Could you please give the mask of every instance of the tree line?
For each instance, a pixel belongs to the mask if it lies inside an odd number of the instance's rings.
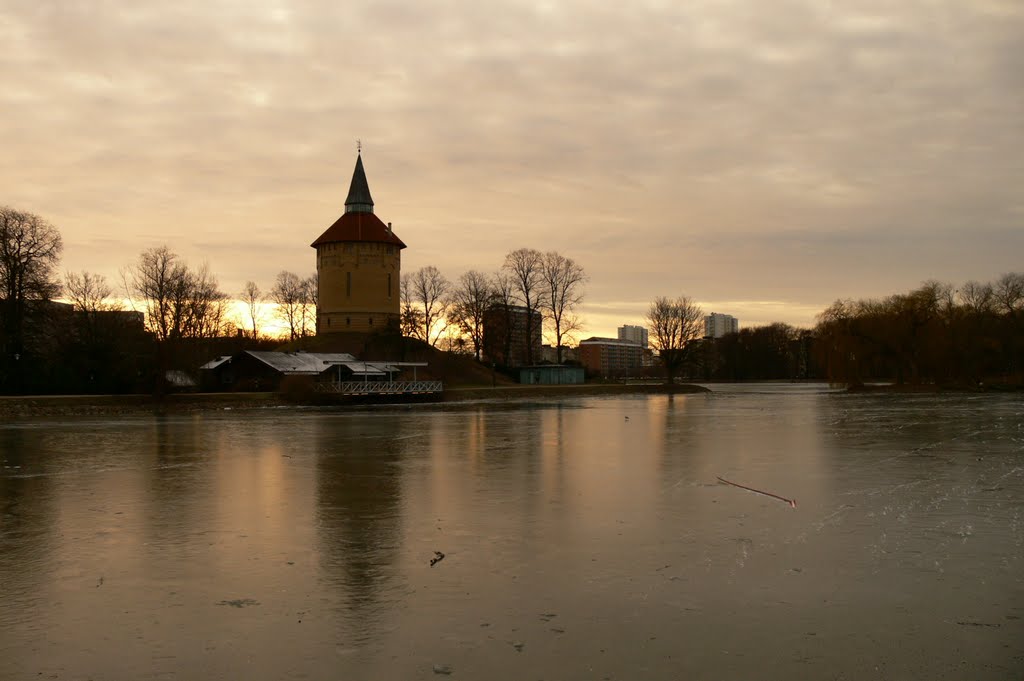
[[[947,283],[931,281],[907,293],[893,295],[882,299],[838,300],[821,313],[815,332],[818,360],[830,380],[857,386],[875,380],[890,380],[900,384],[931,383],[970,386],[991,382],[1020,384],[1024,375],[1024,273],[1007,273],[992,282],[969,281],[957,288]]]
[[[821,379],[857,387],[871,381],[892,382],[898,385],[932,384],[972,388],[985,384],[1018,385],[1024,384],[1024,273],[1007,273],[991,282],[968,281],[959,287],[931,280],[908,292],[879,299],[837,300],[820,314],[814,330],[801,329],[780,323],[746,329],[714,339],[703,338],[703,311],[689,297],[657,298],[649,308],[646,322],[669,383],[681,374],[690,378],[728,380]]]
[[[669,384],[681,377],[697,380],[745,381],[750,380],[787,380],[821,378],[821,373],[813,357],[814,333],[778,322],[759,327],[747,328],[715,338],[705,337],[705,313],[693,299],[686,295],[675,298],[659,297],[650,304],[646,317],[650,343],[658,351],[659,363]]]
[[[272,342],[259,332],[266,323],[263,304],[270,301],[292,340],[315,334],[317,275],[301,276],[282,270],[266,293],[250,280],[237,296],[249,316],[247,322],[231,315],[231,296],[224,293],[207,265],[191,267],[165,245],[147,250],[120,273],[125,305],[105,277],[87,272],[58,274],[63,243],[58,229],[41,217],[0,205],[0,393],[59,389],[82,392],[158,389],[169,367],[196,367],[211,357],[217,340],[244,334],[251,343]],[[1024,273],[1008,273],[989,283],[969,281],[958,288],[933,280],[910,292],[880,299],[838,300],[822,312],[813,331],[776,323],[713,339],[703,339],[703,311],[690,297],[655,298],[645,316],[652,340],[669,381],[681,376],[733,380],[821,377],[855,386],[873,380],[970,385],[986,382],[1020,383],[1024,375]],[[581,265],[557,252],[522,248],[507,253],[501,266],[491,274],[471,269],[452,283],[433,265],[403,275],[400,282],[400,319],[403,334],[449,351],[508,358],[513,312],[518,308],[522,334],[531,339],[546,330],[561,363],[565,345],[582,327],[578,313],[588,276]],[[504,338],[495,347],[485,348],[484,322],[489,314],[507,315]],[[48,302],[61,295],[70,301],[74,313]],[[536,363],[533,343],[526,343],[527,363]]]
[[[0,205],[0,392],[118,392],[160,390],[170,368],[194,368],[211,358],[225,339],[235,337],[243,323],[233,311],[232,297],[224,292],[207,264],[191,267],[166,245],[148,249],[120,272],[120,287],[111,284],[104,276],[84,271],[60,273],[58,267],[64,243],[58,230],[48,221],[30,213]],[[250,281],[238,297],[247,304],[252,330],[249,340],[260,343],[259,326],[264,318],[259,304],[266,300],[276,303],[276,311],[293,339],[315,332],[316,275],[303,278],[282,270],[266,296]],[[51,302],[61,296],[70,303],[70,307]]]

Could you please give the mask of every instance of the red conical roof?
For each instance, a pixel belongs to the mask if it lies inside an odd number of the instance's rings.
[[[383,222],[372,213],[360,212],[350,212],[344,214],[310,245],[314,248],[322,244],[340,242],[370,242],[391,243],[403,249],[407,246]]]
[[[373,214],[373,204],[360,155],[358,155],[346,203],[345,213],[310,245],[315,248],[321,244],[341,242],[377,242],[397,245],[401,249],[407,246],[390,230],[392,229]]]

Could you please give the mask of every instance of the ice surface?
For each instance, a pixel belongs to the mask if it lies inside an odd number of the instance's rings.
[[[841,678],[1017,678],[1024,672],[1024,403],[1018,396],[848,395],[817,386],[714,386],[712,395],[535,400],[528,405],[487,404],[346,412],[281,410],[162,418],[69,419],[0,425],[0,678],[434,678],[441,668],[458,678],[516,679]],[[717,476],[797,501],[797,507],[718,482]]]

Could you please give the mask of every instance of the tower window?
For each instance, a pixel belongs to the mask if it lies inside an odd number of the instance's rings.
[[[372,326],[373,326],[373,319],[371,316],[369,319],[369,325]]]
[[[346,272],[346,296],[351,296],[352,284],[352,272]]]
[[[392,295],[392,274],[388,272],[387,277],[387,294],[390,299]]]
[[[346,317],[346,324],[348,327],[351,323],[351,319],[350,317]]]

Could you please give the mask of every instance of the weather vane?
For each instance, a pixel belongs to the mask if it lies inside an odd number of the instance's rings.
[[[357,139],[357,153],[361,153],[361,139]]]

